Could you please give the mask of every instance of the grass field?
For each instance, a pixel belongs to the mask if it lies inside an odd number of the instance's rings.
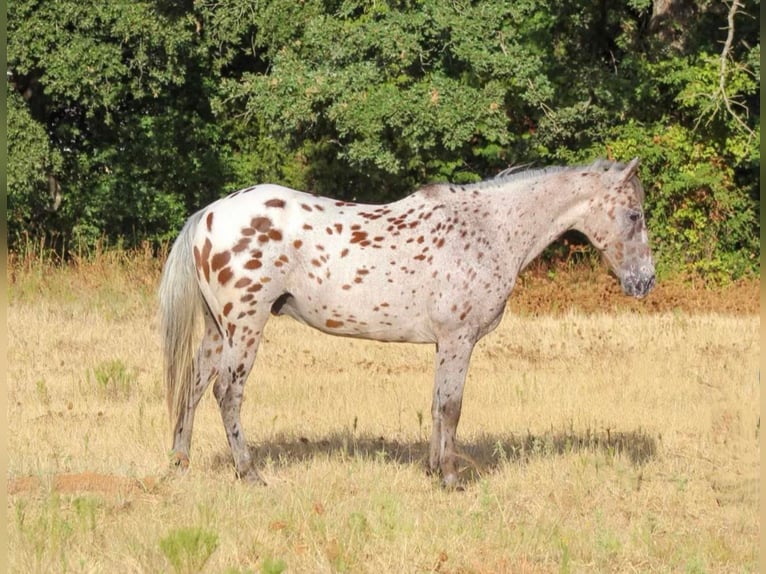
[[[165,408],[155,302],[156,272],[115,261],[78,270],[27,269],[9,280],[8,418],[10,427],[7,513],[10,570],[14,572],[628,572],[757,572],[759,567],[760,447],[760,318],[756,315],[689,314],[684,312],[506,316],[500,327],[477,346],[469,374],[458,436],[464,453],[464,492],[444,492],[426,472],[433,350],[430,346],[373,343],[328,337],[280,317],[271,321],[245,395],[242,420],[269,486],[259,487],[237,482],[213,394],[206,396],[197,414],[190,472],[182,477],[168,471],[169,425]]]

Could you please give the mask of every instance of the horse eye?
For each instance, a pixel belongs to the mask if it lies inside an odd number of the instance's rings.
[[[629,220],[633,223],[634,223],[638,222],[641,218],[641,213],[636,211],[629,213]]]

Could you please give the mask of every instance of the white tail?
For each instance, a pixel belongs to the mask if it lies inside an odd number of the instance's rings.
[[[192,388],[194,346],[193,340],[197,315],[202,301],[196,277],[192,247],[193,235],[203,212],[198,212],[188,219],[172,247],[164,267],[159,292],[159,300],[166,394],[171,426],[175,424],[179,415],[185,411],[191,396]]]

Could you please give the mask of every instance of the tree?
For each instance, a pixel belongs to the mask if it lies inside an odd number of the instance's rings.
[[[220,131],[213,120],[207,96],[211,88],[206,51],[200,48],[199,36],[189,6],[148,1],[122,2],[13,0],[9,6],[9,66],[11,90],[9,122],[13,121],[14,133],[29,135],[9,138],[9,163],[25,172],[9,182],[9,230],[11,243],[24,233],[42,234],[71,246],[80,243],[91,245],[102,238],[131,241],[168,239],[186,215],[188,208],[215,197],[224,174],[217,147],[221,144]],[[57,191],[55,201],[49,201],[50,187]]]
[[[12,0],[9,6],[9,65],[11,72],[12,177],[8,179],[11,239],[24,233],[53,235],[64,241],[93,243],[99,238],[162,241],[174,236],[186,214],[229,191],[265,180],[343,198],[375,202],[392,200],[431,181],[465,182],[485,178],[512,164],[576,164],[604,156],[620,160],[641,157],[650,226],[661,271],[691,271],[722,279],[758,270],[760,43],[756,15],[759,0],[733,0],[729,5],[711,0],[554,0],[484,1],[398,0],[268,0],[95,2]]]

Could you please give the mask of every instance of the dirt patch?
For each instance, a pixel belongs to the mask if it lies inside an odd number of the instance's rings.
[[[161,481],[155,477],[138,478],[88,472],[83,473],[65,474],[54,475],[48,479],[30,476],[17,478],[8,480],[7,491],[9,495],[24,494],[32,494],[50,485],[53,490],[65,494],[71,494],[83,492],[94,492],[106,495],[123,495],[155,491]]]
[[[643,313],[681,312],[690,313],[717,313],[739,315],[760,314],[760,278],[743,279],[719,286],[706,285],[702,281],[690,279],[659,280],[654,290],[644,300],[638,300],[623,294],[618,280],[604,268],[564,270],[552,270],[539,267],[527,271],[520,277],[509,302],[511,312],[523,315],[546,315],[566,313],[571,310],[586,313],[608,313],[627,310]]]

